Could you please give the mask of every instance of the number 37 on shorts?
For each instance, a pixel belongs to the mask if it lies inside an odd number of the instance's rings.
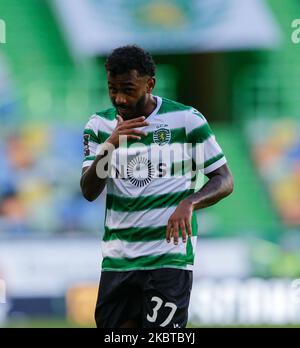
[[[147,321],[150,323],[155,323],[161,327],[166,327],[172,320],[177,309],[177,307],[174,303],[168,302],[164,303],[162,299],[160,297],[154,296],[151,298],[151,302],[155,305],[154,306],[152,310],[152,315],[147,314]],[[165,318],[165,314],[169,309],[169,313],[164,321],[160,323],[157,322],[162,315],[159,315],[159,310],[164,316]],[[179,327],[179,324],[174,323],[174,327]]]

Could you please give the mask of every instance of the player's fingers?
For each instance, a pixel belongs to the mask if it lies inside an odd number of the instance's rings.
[[[185,224],[187,228],[189,238],[190,237],[192,236],[192,230],[190,222],[190,219],[185,219]]]
[[[136,122],[141,122],[145,120],[145,116],[140,116],[140,117],[131,119],[129,120],[124,121],[128,124]]]
[[[137,134],[140,135],[147,136],[147,132],[141,131],[142,130],[132,129],[126,129],[128,130],[123,129],[125,130],[120,130],[119,133],[121,135]]]
[[[117,120],[117,125],[118,125],[124,121],[122,117],[119,115],[116,116]]]
[[[179,225],[178,227],[178,222],[176,221],[174,222],[173,223],[173,240],[175,245],[179,244],[178,243],[179,233],[178,229]]]
[[[169,243],[171,239],[172,229],[172,225],[169,221],[168,223],[166,233],[166,239],[168,243]]]
[[[179,225],[182,232],[182,240],[185,244],[186,240],[186,229],[185,225],[184,220],[180,220],[180,221]]]
[[[144,127],[149,126],[149,122],[143,121],[136,122],[126,123],[126,121],[121,124],[120,129],[130,129]]]

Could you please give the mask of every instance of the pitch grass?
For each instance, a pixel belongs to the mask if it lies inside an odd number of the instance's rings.
[[[96,326],[79,326],[78,324],[59,318],[55,319],[43,318],[38,319],[22,320],[9,321],[1,327],[8,328],[85,328],[92,328]],[[192,323],[187,324],[187,328],[300,328],[300,324],[294,325],[251,325],[196,325]]]

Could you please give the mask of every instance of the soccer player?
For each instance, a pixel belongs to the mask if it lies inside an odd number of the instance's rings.
[[[106,198],[105,231],[101,247],[103,256],[102,269],[95,315],[97,327],[102,328],[156,327],[183,328],[187,324],[197,233],[196,210],[215,204],[233,191],[233,180],[224,155],[203,115],[194,108],[152,94],[155,84],[155,64],[150,54],[136,46],[123,46],[115,49],[108,57],[105,65],[107,76],[109,94],[113,107],[95,114],[89,120],[84,131],[84,142],[85,158],[83,162],[81,185],[83,196],[89,201],[95,200],[106,186],[107,191]],[[182,144],[191,144],[187,151],[183,151],[182,163],[191,160],[192,165],[178,176],[175,157],[179,154]],[[200,171],[210,179],[198,192],[194,191],[195,173]],[[202,151],[202,156],[194,155],[197,144]],[[168,158],[167,152],[173,153]]]

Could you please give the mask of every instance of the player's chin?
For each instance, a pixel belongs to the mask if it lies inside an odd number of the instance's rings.
[[[118,113],[123,119],[127,120],[131,119],[136,118],[135,114],[132,110],[128,109],[120,109],[122,108],[118,109]]]

